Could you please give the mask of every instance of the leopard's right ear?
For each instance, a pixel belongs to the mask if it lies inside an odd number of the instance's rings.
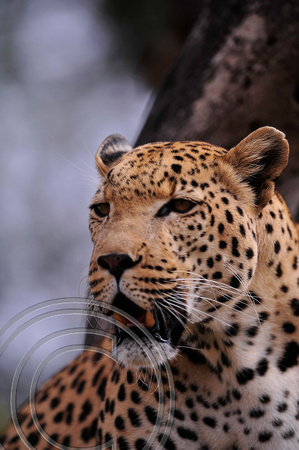
[[[97,168],[101,175],[105,176],[113,165],[126,153],[133,149],[128,142],[123,136],[116,134],[107,137],[100,146],[97,151],[95,158]]]

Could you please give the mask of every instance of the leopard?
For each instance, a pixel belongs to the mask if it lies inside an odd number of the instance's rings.
[[[99,318],[99,339],[96,345],[86,346],[81,354],[40,388],[33,399],[18,411],[1,440],[3,447],[9,450],[67,448],[128,449],[207,450],[292,450],[299,447],[299,294],[298,227],[281,195],[277,191],[278,178],[288,162],[289,146],[284,133],[266,125],[254,131],[229,150],[200,141],[157,142],[132,148],[121,135],[110,135],[97,150],[95,161],[101,181],[90,206],[89,224],[93,246],[89,274],[91,316]]]

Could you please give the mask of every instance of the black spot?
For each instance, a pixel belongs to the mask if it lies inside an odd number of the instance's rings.
[[[281,434],[282,438],[286,440],[286,439],[290,439],[294,437],[295,435],[295,433],[293,429],[290,429],[286,431]]]
[[[90,427],[86,427],[82,430],[81,435],[81,437],[83,441],[87,442],[96,435],[97,429],[97,419],[94,419]]]
[[[263,394],[259,399],[261,403],[266,404],[270,402],[271,401],[270,397],[266,394]]]
[[[168,450],[176,450],[177,448],[175,444],[172,440],[172,439],[168,437],[165,443],[163,443],[163,449]],[[165,435],[161,434],[158,437],[160,443],[164,437],[165,439]]]
[[[92,405],[89,400],[86,400],[82,406],[82,410],[80,415],[79,418],[79,422],[81,422],[85,421],[87,416],[91,413],[92,409]]]
[[[207,261],[207,265],[210,269],[211,268],[214,266],[214,262],[212,257],[211,257],[210,258],[209,257]]]
[[[129,450],[130,447],[129,446],[127,442],[123,437],[119,437],[117,440],[118,446],[116,447],[120,450]]]
[[[262,302],[262,301],[253,291],[249,291],[249,297],[252,302],[256,304],[261,304]]]
[[[262,358],[258,363],[256,369],[258,375],[260,376],[264,376],[268,369],[268,362],[266,358]]]
[[[222,273],[220,272],[215,272],[212,274],[212,278],[215,279],[221,279],[222,277]]]
[[[172,164],[171,167],[174,172],[178,174],[181,173],[182,166],[178,164]]]
[[[202,245],[199,249],[200,252],[205,252],[207,249],[207,245]]]
[[[273,228],[271,224],[266,224],[265,226],[267,233],[271,234],[273,232]]]
[[[138,392],[134,390],[131,393],[131,400],[134,402],[132,403],[139,404],[141,403],[141,399]]]
[[[278,362],[278,367],[280,371],[284,372],[290,368],[297,365],[297,360],[299,353],[299,346],[296,341],[291,341],[285,345],[284,353],[282,357]]]
[[[97,353],[95,352],[92,357],[92,359],[93,363],[97,363],[102,358],[103,354],[99,352],[100,353]]]
[[[70,367],[72,368],[70,368],[68,373],[71,374],[73,374],[77,368],[77,364],[75,364]]]
[[[276,268],[276,275],[277,277],[281,277],[283,272],[282,271],[281,267],[281,263],[279,263]]]
[[[76,377],[72,382],[71,387],[72,389],[77,387],[77,385],[81,376],[84,374],[84,370],[80,372],[79,373]]]
[[[146,416],[151,424],[155,425],[157,421],[158,415],[156,410],[150,406],[146,406],[144,409]]]
[[[174,413],[174,417],[180,420],[185,420],[185,416],[184,415],[180,410],[176,409],[175,409]]]
[[[143,380],[139,379],[138,382],[139,383],[137,383],[141,390],[142,389],[144,391],[148,391],[149,387]]]
[[[225,331],[225,334],[230,337],[235,336],[238,334],[239,330],[239,325],[237,323],[233,323],[232,325],[228,327]]]
[[[236,377],[239,384],[242,385],[246,384],[246,383],[254,378],[254,371],[250,368],[245,368],[237,372]]]
[[[269,315],[268,313],[264,311],[264,312],[259,313],[259,321],[262,323],[266,321],[268,319]]]
[[[246,255],[247,259],[252,259],[254,255],[254,253],[252,249],[250,248],[249,247],[246,251]]]
[[[69,403],[66,408],[67,415],[66,416],[66,422],[69,426],[72,422],[73,418],[73,413],[74,405],[73,403]]]
[[[118,369],[114,369],[113,373],[112,374],[111,381],[112,381],[116,384],[118,384],[119,383],[120,373]]]
[[[124,401],[126,398],[126,393],[124,384],[122,383],[119,388],[118,395],[118,400],[120,401]]]
[[[55,423],[60,423],[62,421],[63,417],[63,411],[58,412],[54,417],[53,420]]]
[[[276,254],[279,253],[281,247],[279,242],[277,240],[274,245],[274,250]]]
[[[92,384],[94,387],[97,383],[99,378],[103,371],[104,367],[105,366],[101,366],[96,373],[93,378]],[[97,355],[96,353],[95,355]]]
[[[224,352],[221,352],[221,361],[224,366],[229,367],[231,366],[231,362],[230,360]]]
[[[281,419],[277,418],[272,421],[272,425],[275,427],[281,427],[283,425],[283,421]]]
[[[80,394],[83,392],[86,382],[85,380],[82,380],[79,384],[77,388],[77,393]]]
[[[70,445],[71,441],[71,436],[67,435],[68,436],[65,436],[62,442],[62,445],[66,447],[68,447]]]
[[[106,395],[106,391],[107,377],[104,377],[99,386],[97,391],[97,395],[99,396],[102,401],[104,400]]]
[[[15,443],[20,439],[19,435],[16,435],[14,436],[10,439],[8,443],[11,444]]]
[[[288,407],[287,403],[283,402],[281,404],[280,402],[277,406],[277,411],[281,413],[286,411]]]
[[[186,386],[180,381],[178,379],[175,383],[175,385],[176,389],[183,393],[187,391],[187,390]]]
[[[250,410],[249,414],[251,418],[259,418],[263,416],[265,412],[263,411],[265,410],[257,408],[255,409]]]
[[[299,316],[299,300],[297,298],[293,298],[290,303],[291,307],[293,311],[293,313],[295,316]]]
[[[135,442],[135,449],[138,450],[142,450],[144,449],[146,445],[146,441],[142,439],[137,439]]]
[[[258,332],[258,328],[257,326],[253,326],[249,328],[246,331],[247,336],[251,337],[255,337]]]
[[[233,397],[237,400],[240,400],[242,396],[242,395],[239,390],[235,389],[233,389],[232,392]]]
[[[219,223],[218,228],[219,233],[223,233],[224,229],[224,225],[221,223]]]
[[[38,401],[38,403],[41,403],[48,399],[49,395],[48,392],[45,392],[42,396]]]
[[[239,244],[239,243],[236,237],[233,237],[232,240],[232,252],[233,256],[238,257],[240,256],[240,253],[237,248]]]
[[[30,444],[34,447],[37,445],[39,441],[40,435],[38,432],[31,432],[28,436],[28,438],[27,438]]]
[[[227,210],[225,211],[226,217],[226,219],[228,223],[233,223],[233,217],[231,213],[229,213],[231,212]]]
[[[239,227],[240,233],[244,238],[246,234],[244,226],[241,224]]]
[[[112,435],[109,433],[105,433],[104,443],[105,442],[107,445],[111,440],[112,442]],[[100,430],[99,431],[100,433]]]
[[[224,249],[227,247],[227,243],[225,241],[221,240],[219,243],[219,248]]]
[[[194,403],[192,399],[191,398],[187,398],[185,401],[185,403],[188,408],[192,408],[194,407]]]
[[[184,438],[182,439],[187,439],[193,441],[197,441],[198,439],[198,438],[197,434],[193,431],[187,428],[183,427],[177,427],[177,431],[180,437]]]
[[[284,332],[288,334],[291,334],[295,332],[296,330],[296,326],[294,326],[294,324],[290,322],[284,322],[282,326]]]
[[[248,304],[246,300],[241,300],[241,301],[234,305],[234,310],[239,311],[241,311],[248,307]]]
[[[119,414],[115,419],[115,422],[114,423],[117,429],[120,430],[124,430],[125,428],[125,423],[123,419]]]
[[[228,424],[226,422],[223,426],[223,430],[226,434],[229,430],[230,429]]]
[[[51,401],[50,404],[50,408],[52,409],[56,408],[59,404],[60,403],[60,399],[58,397],[54,397]]]
[[[139,416],[137,412],[134,408],[129,408],[128,411],[128,416],[131,422],[132,426],[136,427],[140,427],[141,425],[141,421]]]
[[[203,420],[204,423],[208,426],[212,428],[215,428],[217,426],[217,422],[215,418],[209,417],[204,417]]]
[[[238,287],[239,289],[240,283],[239,278],[237,276],[233,275],[231,278],[230,282],[230,286],[232,286],[232,287],[237,289]]]
[[[190,415],[191,420],[195,422],[199,421],[198,420],[198,415],[194,412],[193,411]]]
[[[54,434],[50,435],[50,438],[56,442],[57,442],[58,438],[59,438],[59,434],[57,433],[52,433]]]
[[[269,431],[265,431],[260,433],[259,433],[258,437],[260,442],[266,442],[270,440],[272,436],[272,433]]]

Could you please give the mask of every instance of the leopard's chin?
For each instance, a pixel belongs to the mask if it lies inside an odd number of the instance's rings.
[[[111,356],[122,365],[127,367],[138,368],[142,367],[145,368],[152,368],[163,365],[175,357],[179,351],[169,343],[160,343],[154,340],[147,338],[143,338],[141,343],[129,338],[125,338],[121,343],[115,346]]]
[[[116,320],[116,344],[112,354],[113,358],[123,365],[134,367],[152,367],[164,364],[175,357],[178,352],[177,344],[184,329],[184,324],[166,310],[155,309],[149,312],[141,308],[122,294],[118,294],[113,303],[113,305],[116,309],[114,316]]]

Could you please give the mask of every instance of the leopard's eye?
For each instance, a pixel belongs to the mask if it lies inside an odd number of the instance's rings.
[[[189,212],[196,204],[196,203],[190,200],[185,199],[181,198],[177,198],[179,199],[174,199],[167,203],[161,207],[157,214],[157,217],[161,217],[169,215],[171,212],[175,212],[181,214],[183,214]]]
[[[103,218],[108,216],[110,211],[110,204],[107,202],[102,202],[104,203],[100,203],[92,205],[91,208],[99,217]]]
[[[172,205],[172,208],[175,212],[180,213],[185,213],[191,210],[195,205],[196,204],[192,201],[184,199],[175,199],[171,201]]]

